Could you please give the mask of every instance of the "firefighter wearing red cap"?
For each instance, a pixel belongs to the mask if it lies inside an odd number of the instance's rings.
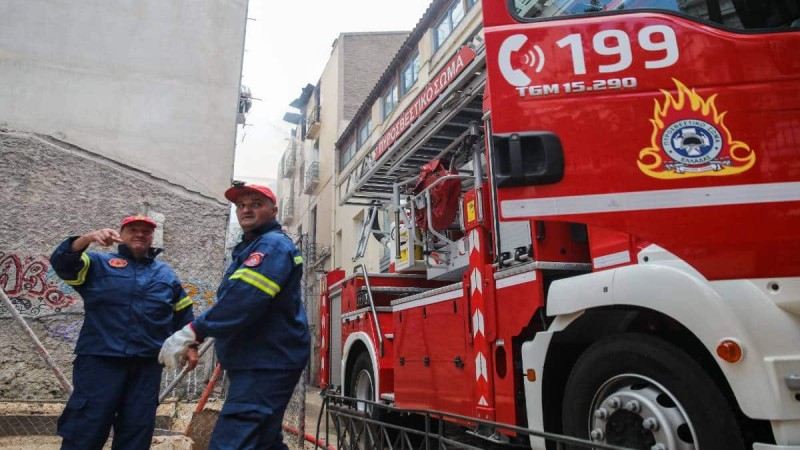
[[[187,296],[178,277],[169,265],[155,258],[162,251],[151,247],[156,223],[147,216],[129,216],[122,221],[119,231],[109,228],[98,229],[82,236],[69,237],[55,250],[50,259],[53,268],[60,278],[80,292],[84,302],[85,317],[75,348],[76,357],[73,364],[73,391],[58,422],[57,432],[62,438],[62,449],[102,449],[113,425],[113,449],[149,449],[153,435],[162,368],[157,358],[162,343],[173,332],[180,329],[193,319],[192,299]],[[114,253],[95,253],[85,251],[92,242],[106,247],[118,243],[118,251]],[[196,365],[196,352],[191,355]]]
[[[309,357],[310,351],[310,334],[301,295],[302,256],[276,220],[276,198],[272,191],[265,186],[236,184],[225,192],[225,197],[236,205],[237,218],[244,233],[242,242],[233,249],[232,261],[217,291],[217,303],[187,326],[165,341],[158,359],[170,367],[177,367],[186,348],[208,337],[214,337],[216,349],[221,365],[227,372],[230,382],[228,393],[211,438],[210,449],[287,449],[281,431],[284,412]]]

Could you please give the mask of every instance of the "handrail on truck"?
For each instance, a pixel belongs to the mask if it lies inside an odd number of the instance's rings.
[[[366,268],[363,264],[359,264],[354,267],[354,271],[355,271],[360,269],[364,277],[369,304],[377,334],[379,346],[379,353],[382,358],[384,355],[384,346],[383,335],[379,323],[377,313],[372,295],[372,293]]]

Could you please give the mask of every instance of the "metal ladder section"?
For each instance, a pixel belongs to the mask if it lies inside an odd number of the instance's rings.
[[[366,217],[362,225],[356,251],[352,259],[353,263],[364,256],[369,238],[370,235],[377,235],[381,236],[381,239],[385,238],[389,236],[388,232],[372,229],[378,214],[379,207],[376,204],[367,208]]]

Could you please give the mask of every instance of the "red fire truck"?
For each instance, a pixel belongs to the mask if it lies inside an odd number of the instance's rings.
[[[394,224],[384,233],[393,258],[390,273],[328,272],[321,300],[321,384],[351,396],[413,409],[436,410],[639,449],[800,449],[800,27],[800,2],[793,0],[483,0],[483,34],[456,54],[445,75],[454,79],[436,102],[425,104],[356,169],[343,202],[370,205],[370,219],[375,208],[387,208]],[[514,438],[490,430],[474,430],[497,442]],[[430,152],[436,134],[452,136],[447,145]],[[531,448],[545,448],[542,439],[530,438]]]

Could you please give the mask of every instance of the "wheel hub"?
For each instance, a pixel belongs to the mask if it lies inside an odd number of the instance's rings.
[[[696,450],[696,433],[684,409],[670,392],[654,380],[638,375],[622,375],[608,380],[597,392],[591,406],[591,415],[589,421],[589,435],[593,441],[624,446],[644,450]]]

